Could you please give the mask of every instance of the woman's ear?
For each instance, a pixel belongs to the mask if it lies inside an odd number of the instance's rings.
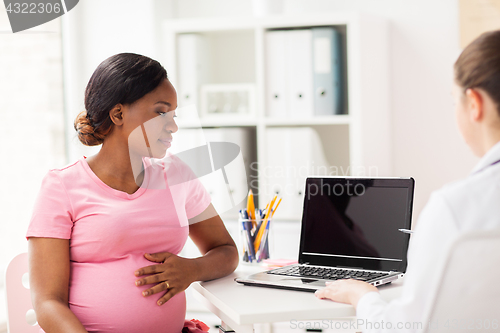
[[[465,91],[466,103],[466,107],[470,117],[470,121],[476,122],[481,121],[484,117],[484,104],[483,97],[478,89],[469,88]]]
[[[120,104],[118,104],[110,110],[109,115],[112,121],[115,125],[119,126],[123,124],[123,106]]]

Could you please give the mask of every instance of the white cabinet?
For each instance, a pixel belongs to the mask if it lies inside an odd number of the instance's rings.
[[[318,14],[293,17],[282,16],[259,18],[222,18],[166,20],[162,26],[163,52],[160,61],[166,68],[170,79],[175,87],[187,78],[179,77],[182,60],[178,57],[181,53],[179,41],[180,34],[195,34],[205,40],[204,53],[208,66],[202,81],[207,84],[253,84],[255,88],[255,116],[200,118],[202,128],[214,128],[243,127],[255,132],[254,139],[249,146],[256,160],[251,162],[255,180],[249,184],[258,198],[259,207],[264,207],[274,194],[272,190],[276,178],[267,171],[274,166],[269,164],[269,155],[282,153],[283,142],[277,139],[269,140],[270,130],[288,127],[299,135],[304,127],[314,130],[320,141],[320,147],[313,147],[323,153],[327,175],[378,176],[392,176],[392,168],[388,84],[389,76],[388,49],[388,25],[384,20],[356,12],[337,12],[333,14]],[[267,109],[272,103],[267,97],[269,90],[283,82],[278,79],[268,80],[269,62],[276,61],[265,55],[274,38],[267,32],[279,30],[296,29],[301,30],[313,27],[334,27],[340,32],[343,57],[343,77],[344,93],[343,114],[315,116],[307,109],[302,116],[299,109],[293,109],[295,117],[279,116],[284,112],[279,104],[276,112]],[[283,201],[292,200],[294,205],[299,205],[299,209],[277,211],[274,219],[299,220],[302,202],[284,194]],[[197,127],[196,122],[189,118],[183,118],[178,112],[180,129]],[[311,153],[296,149],[297,158],[310,159]],[[318,173],[310,168],[301,177]],[[288,75],[290,81],[296,76]],[[304,34],[303,39],[309,38]]]

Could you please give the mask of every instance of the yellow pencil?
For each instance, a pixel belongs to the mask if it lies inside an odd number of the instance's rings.
[[[271,201],[267,207],[269,207],[269,208],[266,212],[266,214],[263,222],[260,227],[256,237],[255,243],[254,245],[255,251],[258,251],[260,245],[261,239],[263,235],[267,225],[269,217],[271,213],[274,203],[277,198],[277,196],[275,196]]]
[[[250,189],[248,194],[247,205],[247,210],[248,218],[252,220],[252,226],[254,227],[256,226],[255,215],[255,208],[253,194],[252,190]]]
[[[271,218],[271,220],[280,203],[282,199],[283,198],[280,198],[277,204],[272,213]]]

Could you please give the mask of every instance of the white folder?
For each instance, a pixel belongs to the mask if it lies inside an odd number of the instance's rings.
[[[302,128],[271,128],[267,130],[266,135],[268,141],[282,143],[275,149],[271,149],[267,152],[265,198],[266,202],[276,195],[283,199],[277,212],[275,218],[283,219],[300,220],[302,215],[304,197],[305,181],[308,176],[325,176],[328,172],[329,164],[326,159],[318,133],[314,129],[307,127]]]
[[[297,118],[313,117],[314,112],[313,80],[312,51],[312,29],[301,29],[299,30],[290,30],[286,31],[287,38],[286,39],[287,50],[285,59],[287,68],[287,79],[288,89],[287,89],[289,116]]]
[[[249,174],[246,173],[250,171],[250,164],[253,158],[251,151],[252,144],[250,135],[248,130],[240,128],[228,128],[220,129],[204,129],[205,136],[208,142],[229,142],[237,144],[240,148],[241,158],[236,159],[225,168],[226,175],[228,179],[229,184],[227,189],[231,194],[234,205],[232,209],[228,210],[219,210],[222,216],[226,217],[237,216],[238,209],[246,208],[246,203],[245,199],[248,193]],[[214,192],[221,192],[221,183],[209,184]]]
[[[281,30],[269,31],[265,34],[265,70],[266,76],[265,91],[267,114],[270,117],[283,117],[287,116],[287,103],[286,99],[287,93],[286,89],[287,87],[287,63],[285,60],[287,55],[286,40],[286,35],[287,31]]]
[[[178,103],[179,107],[194,104],[198,106],[200,85],[206,81],[206,74],[208,69],[207,58],[208,52],[206,52],[207,44],[205,37],[199,34],[180,34],[177,41],[178,45]],[[177,116],[182,117],[182,113]]]

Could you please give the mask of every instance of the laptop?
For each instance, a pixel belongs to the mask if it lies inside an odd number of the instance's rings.
[[[411,229],[411,223],[414,187],[414,178],[368,178],[346,177],[311,177],[306,179],[298,263],[236,279],[235,281],[245,285],[267,287],[313,292],[326,286],[324,282],[351,278],[367,282],[375,286],[383,285],[403,277],[407,267],[407,253],[410,235],[405,231]]]

